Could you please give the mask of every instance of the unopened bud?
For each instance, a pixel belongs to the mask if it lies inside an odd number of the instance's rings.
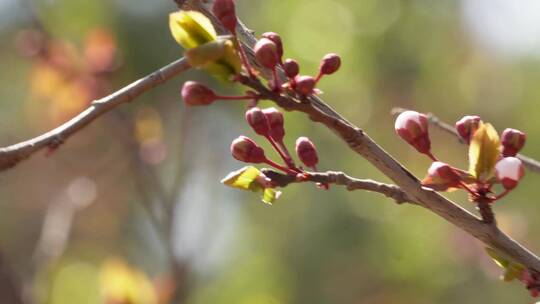
[[[278,58],[282,58],[283,54],[283,46],[281,38],[278,33],[272,32],[266,32],[261,35],[262,38],[266,38],[270,40],[275,43],[278,56]]]
[[[514,157],[505,157],[498,161],[495,167],[495,173],[497,178],[505,189],[510,190],[516,187],[519,182],[524,175],[524,168],[522,162],[518,158]]]
[[[478,128],[481,121],[481,118],[478,116],[465,116],[456,122],[455,126],[456,130],[461,138],[468,144],[470,144],[471,139]]]
[[[262,163],[266,161],[266,157],[263,149],[259,146],[252,140],[249,138],[244,136],[240,136],[233,141],[231,145],[231,152],[233,157],[238,160],[243,162],[250,163]]]
[[[270,127],[270,136],[275,140],[279,142],[283,140],[285,134],[284,125],[284,119],[283,115],[280,111],[273,107],[267,108],[262,111],[266,116],[268,123]]]
[[[312,94],[314,90],[316,83],[316,79],[310,76],[296,76],[295,79],[295,89],[297,93],[303,96],[306,96]]]
[[[502,151],[502,155],[505,157],[512,156],[516,156],[518,152],[522,149],[526,141],[526,134],[520,131],[515,129],[508,128],[503,131],[501,138],[501,143],[503,148]]]
[[[430,153],[431,145],[428,130],[428,121],[426,115],[413,111],[405,111],[398,116],[395,122],[395,129],[399,136],[421,153],[425,154]]]
[[[297,76],[299,73],[300,69],[299,65],[297,61],[293,59],[286,59],[283,64],[283,68],[287,77],[289,78],[293,78]]]
[[[306,137],[299,137],[296,142],[295,149],[298,156],[301,161],[308,167],[312,168],[316,166],[318,162],[318,157],[315,145]]]
[[[184,83],[181,91],[181,95],[186,105],[195,106],[201,106],[210,104],[216,100],[216,96],[214,92],[209,88],[202,84],[194,81],[188,81]]]
[[[319,70],[321,74],[328,75],[335,73],[340,67],[341,65],[341,59],[338,54],[331,53],[324,56],[320,64]]]
[[[223,25],[227,29],[232,33],[236,32],[237,19],[235,9],[235,4],[233,0],[215,0],[211,10],[216,17]]]
[[[257,41],[256,45],[254,46],[254,50],[255,56],[258,62],[263,66],[270,69],[274,69],[277,64],[278,64],[279,60],[277,49],[277,47],[275,43],[269,39],[265,38],[261,38],[261,39]]]
[[[428,170],[428,176],[423,180],[422,184],[435,190],[442,191],[446,190],[452,187],[459,187],[461,179],[458,173],[449,165],[442,162],[434,161]]]
[[[245,114],[245,118],[248,123],[253,129],[257,134],[265,136],[269,135],[270,128],[269,123],[267,117],[260,108],[256,107],[250,108]]]

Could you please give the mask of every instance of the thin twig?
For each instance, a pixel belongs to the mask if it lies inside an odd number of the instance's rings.
[[[408,197],[407,194],[395,185],[383,183],[369,179],[362,179],[354,178],[342,172],[333,171],[321,172],[308,172],[306,179],[298,179],[294,176],[283,174],[270,169],[262,169],[263,174],[267,177],[271,179],[273,183],[282,188],[287,186],[292,183],[309,182],[313,182],[325,184],[331,184],[345,186],[348,191],[363,190],[380,193],[392,199],[398,204],[407,203],[417,204],[414,200]]]
[[[431,113],[427,113],[428,120],[430,124],[439,129],[447,133],[456,137],[460,143],[465,144],[465,143],[458,134],[455,128],[451,125],[443,121],[433,114]],[[532,172],[536,173],[540,173],[540,162],[530,157],[520,154],[516,155],[523,163],[526,168]],[[399,115],[399,114],[408,110],[403,108],[396,107],[392,109],[391,113],[394,115]]]
[[[142,94],[157,86],[162,84],[190,68],[186,60],[182,58],[154,72],[107,96],[93,102],[89,107],[67,122],[60,126],[46,133],[29,140],[0,149],[0,172],[15,166],[21,161],[26,159],[37,152],[48,147],[51,148],[56,148],[71,136],[89,124],[97,118],[108,112],[119,105],[129,102],[133,100]]]

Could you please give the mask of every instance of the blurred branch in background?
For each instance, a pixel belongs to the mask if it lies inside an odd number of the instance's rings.
[[[48,148],[53,150],[57,148],[72,135],[102,115],[120,105],[131,101],[145,92],[167,81],[190,68],[189,64],[182,58],[154,72],[107,96],[93,102],[89,107],[67,122],[60,126],[44,134],[29,140],[9,146],[0,149],[0,171],[8,169],[16,165],[21,161],[29,157],[35,153],[43,149]]]
[[[21,297],[20,287],[16,279],[16,275],[10,268],[8,264],[5,260],[1,251],[0,254],[0,303],[20,304],[24,303]]]
[[[463,141],[456,131],[455,127],[443,121],[434,114],[432,113],[426,113],[430,124],[443,131],[447,133],[456,137],[460,143],[464,143]],[[523,162],[524,166],[532,172],[536,173],[540,173],[540,162],[530,157],[526,156],[522,154],[518,154],[517,157]],[[391,110],[392,115],[396,116],[404,112],[409,110],[407,109],[401,108],[397,108],[397,107]]]

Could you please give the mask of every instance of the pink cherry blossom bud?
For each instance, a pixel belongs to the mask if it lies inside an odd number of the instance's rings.
[[[512,156],[516,156],[518,152],[522,149],[525,143],[526,139],[526,134],[520,131],[515,129],[508,128],[503,131],[501,138],[501,143],[503,148],[502,151],[502,155],[505,157]]]
[[[428,186],[432,187],[436,190],[445,190],[450,187],[458,187],[461,180],[459,174],[449,165],[442,162],[434,161],[428,170],[428,174],[427,178],[424,182]]]
[[[235,9],[235,4],[233,0],[215,0],[212,9],[213,13],[216,17],[223,25],[227,29],[232,33],[236,32],[237,19]]]
[[[397,118],[395,122],[395,129],[399,136],[416,149],[421,153],[427,154],[430,153],[431,145],[428,130],[428,121],[426,115],[413,111],[405,111],[400,114]]]
[[[278,56],[278,58],[281,58],[283,55],[283,46],[281,38],[277,33],[273,32],[266,32],[261,35],[262,38],[266,38],[270,40],[275,43]]]
[[[293,59],[286,59],[283,64],[283,68],[288,78],[293,78],[299,74],[300,67],[297,61]]]
[[[247,122],[253,129],[257,134],[265,136],[269,135],[270,128],[269,123],[267,117],[260,108],[254,107],[246,111],[245,116]]]
[[[216,100],[216,95],[211,89],[204,85],[200,83],[193,81],[188,81],[184,83],[181,91],[181,95],[186,105],[195,106],[201,106],[210,104]]]
[[[477,129],[482,119],[478,116],[465,116],[455,123],[455,127],[460,137],[468,144],[470,144],[470,141],[472,137]]]
[[[296,142],[295,150],[300,160],[308,167],[312,168],[316,166],[318,162],[318,157],[317,153],[316,148],[312,142],[306,137],[299,137]]]
[[[261,38],[256,44],[254,48],[255,57],[259,63],[265,67],[270,69],[274,69],[277,64],[278,64],[279,60],[277,49],[277,47],[275,43],[269,39],[265,38]]]
[[[518,158],[514,157],[505,157],[498,161],[495,166],[495,172],[497,179],[501,182],[503,187],[508,190],[515,188],[521,179],[524,175],[524,168],[522,162]]]
[[[321,74],[329,75],[334,73],[340,68],[341,64],[341,59],[338,54],[331,53],[324,56],[320,64],[319,70]]]
[[[233,157],[238,160],[243,162],[250,163],[262,163],[266,161],[266,157],[263,149],[259,146],[251,139],[245,136],[240,136],[234,140],[231,145],[231,152]]]
[[[311,95],[314,91],[314,90],[316,83],[316,79],[310,76],[296,76],[295,79],[295,89],[297,93],[303,96]]]
[[[280,111],[273,107],[267,108],[262,111],[266,116],[268,123],[270,127],[270,136],[275,140],[279,142],[283,140],[285,134],[284,125],[284,119],[283,115]]]

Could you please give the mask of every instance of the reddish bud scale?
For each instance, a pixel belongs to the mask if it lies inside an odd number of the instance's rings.
[[[503,187],[507,190],[511,190],[515,188],[518,184],[521,179],[524,175],[524,168],[522,162],[518,158],[514,157],[505,157],[498,161],[495,167],[495,173],[497,178],[501,183]]]
[[[254,107],[245,112],[245,116],[246,120],[256,133],[263,136],[269,136],[270,126],[267,117],[260,108]]]
[[[316,79],[310,76],[296,76],[295,79],[295,84],[294,88],[297,93],[303,96],[311,95],[314,91],[315,85],[316,87]]]
[[[262,163],[266,161],[266,157],[263,149],[259,146],[252,140],[249,138],[244,136],[240,136],[233,141],[231,145],[231,152],[233,157],[238,160],[243,162],[250,163]]]
[[[266,32],[261,35],[262,38],[266,38],[272,41],[276,46],[277,54],[279,59],[281,59],[283,55],[284,51],[283,50],[283,46],[281,38],[277,33],[273,32]]]
[[[301,137],[297,139],[295,147],[296,152],[300,160],[308,167],[312,168],[316,166],[318,162],[318,157],[316,148],[314,144],[306,137]]]
[[[325,75],[329,75],[334,73],[340,68],[341,64],[341,58],[336,54],[332,53],[324,56],[321,62],[319,69],[320,73]]]
[[[501,138],[501,143],[503,148],[502,152],[503,157],[516,156],[518,152],[522,149],[526,141],[526,134],[520,131],[515,129],[508,128],[503,131]]]
[[[270,136],[275,140],[281,143],[285,135],[284,124],[284,118],[282,113],[275,108],[271,107],[273,108],[269,108],[262,110],[267,119],[270,129]]]
[[[421,153],[430,155],[431,145],[428,130],[428,121],[426,115],[413,111],[405,111],[398,116],[395,123],[395,129],[399,136]]]
[[[235,9],[235,4],[233,0],[215,0],[211,10],[216,17],[223,25],[226,28],[232,33],[236,33],[237,19]]]
[[[482,119],[478,116],[465,116],[456,122],[455,126],[456,130],[461,138],[468,144],[470,144],[470,141],[472,137],[477,129]]]
[[[184,83],[181,91],[181,95],[186,105],[197,106],[209,105],[216,100],[216,96],[214,92],[210,89],[204,85],[194,81],[188,81]]]
[[[298,62],[293,59],[286,59],[283,64],[283,68],[288,78],[292,78],[296,77],[299,73],[300,69]]]
[[[260,64],[265,67],[273,70],[278,63],[279,61],[276,44],[272,41],[266,38],[261,38],[256,44],[254,48],[255,57]]]
[[[448,164],[437,161],[432,163],[432,164],[428,170],[428,177],[430,184],[435,190],[440,190],[436,188],[441,187],[443,191],[451,187],[460,187],[461,179],[458,173]]]

